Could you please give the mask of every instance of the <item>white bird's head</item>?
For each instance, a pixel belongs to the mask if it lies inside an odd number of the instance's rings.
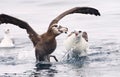
[[[76,30],[72,32],[67,36],[69,37],[74,36],[76,38],[80,38],[82,35],[82,31],[76,31]]]
[[[77,41],[78,40],[80,40],[82,38],[86,40],[88,43],[88,37],[87,32],[83,32],[79,30],[77,32],[76,30],[72,32],[68,35],[68,38],[71,38]]]

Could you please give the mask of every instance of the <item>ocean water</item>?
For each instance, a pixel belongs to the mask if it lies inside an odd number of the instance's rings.
[[[71,8],[76,7],[81,7],[86,6],[93,7],[99,10],[101,14],[101,16],[86,15],[80,14],[75,14],[64,17],[59,23],[60,24],[69,28],[69,32],[68,33],[77,29],[87,32],[89,37],[89,44],[90,48],[88,52],[88,56],[84,58],[80,58],[75,60],[73,59],[69,61],[66,61],[65,58],[67,52],[64,47],[63,42],[66,38],[67,36],[66,34],[62,34],[56,38],[57,40],[57,47],[53,54],[57,56],[59,62],[55,62],[53,58],[51,63],[52,65],[50,68],[37,70],[35,64],[34,48],[25,30],[11,24],[1,24],[0,27],[0,41],[3,37],[4,31],[4,29],[9,28],[11,32],[12,38],[14,39],[15,43],[15,48],[0,48],[0,77],[119,77],[120,75],[120,38],[120,24],[120,4],[119,6],[120,1],[118,0],[65,0],[54,0],[50,1],[34,0],[0,0],[0,13],[8,14],[21,19],[25,21],[30,24],[30,25],[36,32],[40,34],[44,33],[47,29],[51,20],[52,20],[61,13]]]

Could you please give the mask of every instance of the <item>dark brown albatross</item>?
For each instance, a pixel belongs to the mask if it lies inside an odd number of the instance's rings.
[[[8,23],[16,25],[20,27],[21,28],[26,29],[26,30],[29,35],[29,37],[33,43],[33,44],[35,48],[35,52],[36,60],[37,62],[42,61],[50,61],[50,56],[55,58],[55,56],[50,55],[56,48],[56,41],[55,37],[62,33],[66,32],[69,30],[65,27],[63,27],[56,24],[65,16],[69,14],[77,13],[88,14],[94,15],[98,16],[96,15],[100,16],[100,14],[98,10],[94,8],[88,7],[76,7],[71,9],[70,9],[64,12],[58,16],[53,20],[52,21],[49,26],[47,32],[44,33],[40,35],[35,32],[29,25],[29,24],[17,18],[4,14],[0,14],[0,24],[5,23],[7,24]]]

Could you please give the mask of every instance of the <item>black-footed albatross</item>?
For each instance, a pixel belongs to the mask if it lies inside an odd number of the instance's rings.
[[[35,48],[35,52],[36,60],[37,62],[42,61],[50,62],[48,61],[50,61],[50,57],[54,57],[55,59],[55,56],[50,55],[56,48],[56,44],[57,44],[56,40],[56,36],[60,35],[62,33],[66,33],[68,30],[68,28],[60,26],[59,24],[58,26],[58,23],[64,16],[75,13],[89,14],[94,15],[100,15],[99,11],[97,9],[89,7],[75,7],[73,8],[68,10],[64,12],[59,15],[54,19],[51,22],[48,28],[48,30],[44,33],[40,35],[35,32],[29,24],[24,21],[21,20],[17,18],[4,14],[0,14],[0,24],[5,23],[7,24],[8,23],[16,25],[20,27],[21,28],[26,29],[27,33],[29,34],[29,38],[30,38]]]

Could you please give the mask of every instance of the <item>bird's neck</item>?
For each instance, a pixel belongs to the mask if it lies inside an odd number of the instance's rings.
[[[46,35],[54,38],[58,35],[54,34],[54,33],[50,28],[46,33]]]
[[[54,41],[56,36],[55,36],[51,33],[46,32],[46,34],[45,32],[42,36],[43,39],[44,37],[44,40],[49,41]]]

